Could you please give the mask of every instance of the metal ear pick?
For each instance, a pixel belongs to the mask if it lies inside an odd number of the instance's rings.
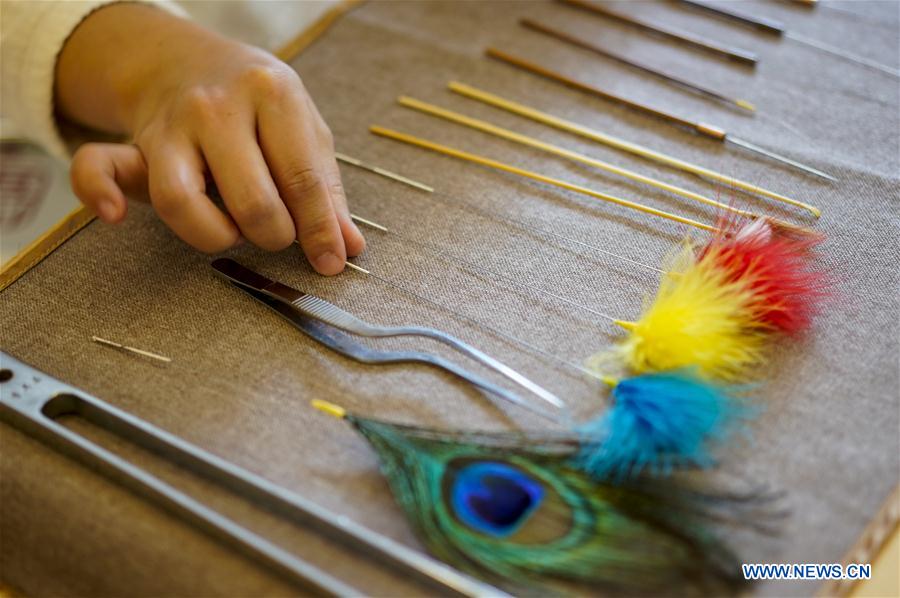
[[[526,18],[520,20],[520,25],[526,28],[583,49],[659,78],[675,85],[680,88],[688,90],[707,98],[722,102],[733,107],[737,107],[752,113],[756,111],[755,106],[749,101],[739,98],[731,97],[725,94],[684,78],[676,76],[651,65],[627,57],[572,34],[531,19]]]
[[[599,87],[576,79],[553,70],[495,48],[487,48],[486,56],[593,96],[625,106],[633,110],[652,116],[679,128],[688,130],[724,144],[730,143],[803,171],[831,181],[837,181],[834,177],[822,171],[732,135],[721,127],[689,119],[610,92]]]
[[[354,216],[354,220],[363,223],[375,224],[378,230],[395,237],[407,243],[419,247],[435,257],[449,261],[470,269],[478,270],[514,285],[545,296],[613,323],[618,322],[617,318],[604,313],[555,293],[540,288],[535,285],[501,273],[486,267],[448,254],[429,243],[413,239],[404,234],[388,228],[382,225],[373,223],[369,220],[359,218]],[[367,274],[371,274],[371,272],[347,261],[348,266],[357,271]]]
[[[398,174],[384,169],[374,165],[369,164],[340,152],[335,152],[335,157],[340,161],[388,178],[411,186],[427,192],[434,192],[433,188]]]
[[[755,53],[748,50],[716,41],[704,38],[696,34],[614,11],[604,6],[585,0],[557,0],[566,5],[584,10],[594,15],[618,21],[646,31],[658,36],[665,37],[729,60],[751,67],[755,67],[758,61],[758,57]]]
[[[752,28],[761,32],[788,39],[844,60],[872,69],[877,70],[895,77],[900,77],[900,69],[891,67],[832,45],[788,30],[782,22],[772,19],[749,14],[739,10],[718,6],[714,6],[698,0],[678,0],[684,5]]]

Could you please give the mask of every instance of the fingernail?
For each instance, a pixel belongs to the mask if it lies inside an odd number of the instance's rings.
[[[317,271],[323,274],[335,274],[341,271],[344,266],[344,260],[342,260],[336,255],[330,252],[327,252],[320,255],[314,259],[314,264]]]

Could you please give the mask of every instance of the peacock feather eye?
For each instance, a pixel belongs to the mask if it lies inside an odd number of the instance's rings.
[[[488,461],[470,463],[464,466],[453,475],[449,490],[450,504],[455,515],[462,523],[482,533],[500,538],[508,537],[521,528],[541,505],[545,492],[542,484],[519,469],[506,463]]]
[[[396,498],[419,536],[434,556],[464,570],[521,593],[543,595],[569,592],[574,587],[627,595],[653,595],[679,593],[694,595],[729,595],[745,587],[738,560],[712,529],[713,523],[740,523],[745,503],[750,510],[759,505],[743,498],[718,497],[669,481],[665,485],[651,476],[612,482],[604,478],[594,478],[571,462],[573,452],[568,442],[561,445],[556,437],[524,437],[485,433],[463,433],[400,425],[346,415],[379,454],[384,472]]]

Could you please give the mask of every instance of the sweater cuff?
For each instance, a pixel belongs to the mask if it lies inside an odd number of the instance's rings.
[[[54,94],[55,70],[58,57],[70,35],[80,23],[97,9],[123,0],[71,0],[43,3],[43,13],[38,21],[26,53],[23,57],[18,84],[22,94],[21,100],[26,108],[23,112],[21,125],[24,132],[52,154],[63,159],[70,159],[71,153],[55,117]],[[179,17],[187,17],[186,11],[168,0],[139,0],[160,7]]]

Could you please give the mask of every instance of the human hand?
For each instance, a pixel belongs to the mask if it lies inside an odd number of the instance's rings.
[[[346,258],[363,252],[365,241],[350,217],[335,158],[331,134],[295,71],[265,52],[219,36],[146,4],[119,3],[96,11],[77,28],[62,51],[57,67],[56,94],[58,107],[66,118],[97,129],[132,135],[134,145],[86,144],[74,156],[71,172],[72,186],[78,198],[107,222],[120,222],[126,214],[126,197],[148,197],[161,219],[182,239],[203,252],[219,252],[232,246],[243,237],[265,250],[282,250],[297,239],[314,269],[329,276],[342,271]],[[227,210],[221,210],[209,197],[206,174],[213,178]]]

